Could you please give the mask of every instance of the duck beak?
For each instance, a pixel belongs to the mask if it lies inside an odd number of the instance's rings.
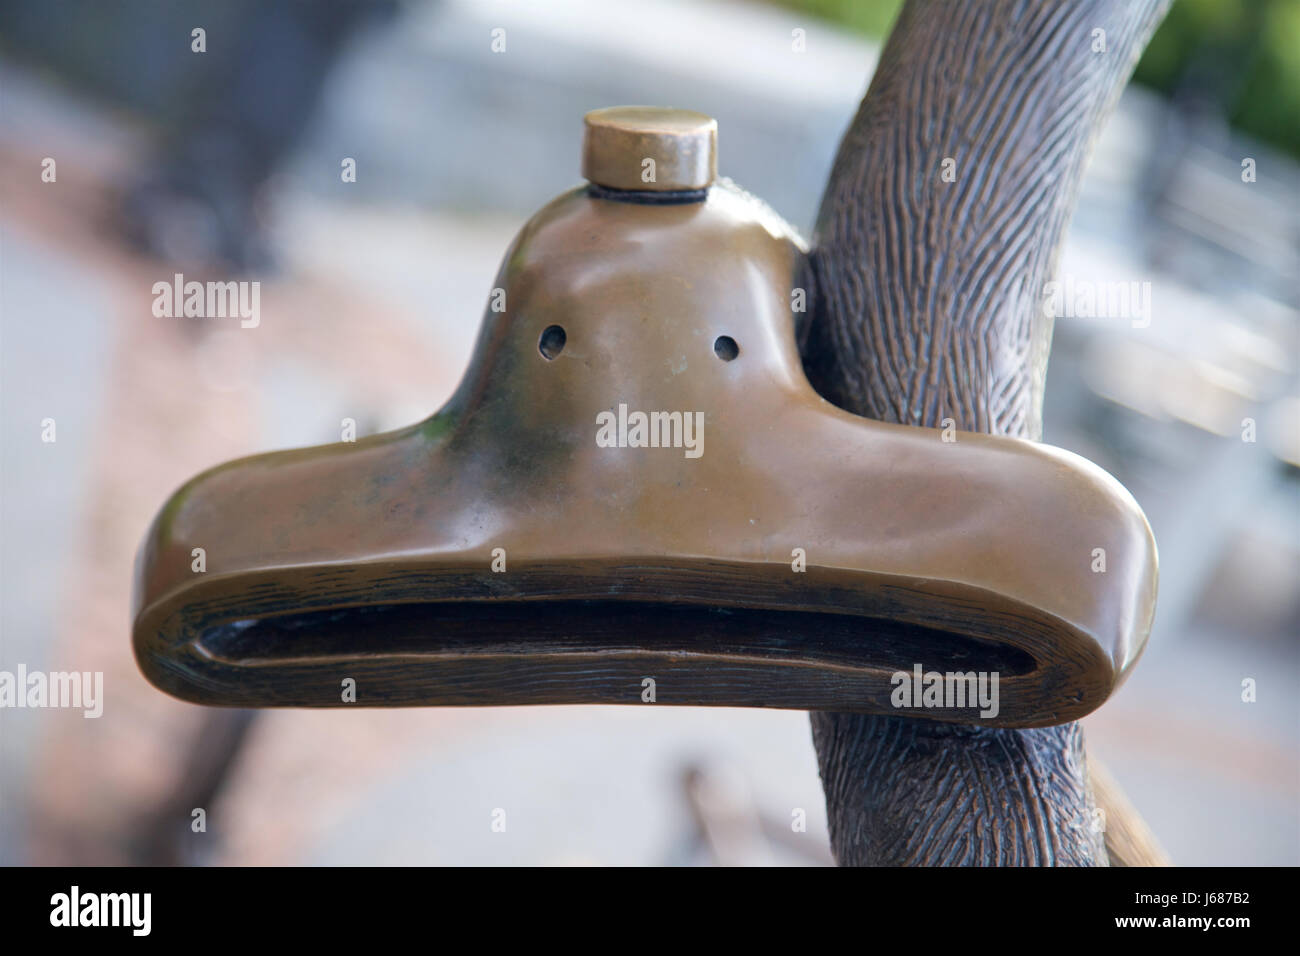
[[[609,185],[567,192],[532,218],[506,254],[468,372],[448,406],[419,425],[358,441],[241,459],[197,476],[167,501],[144,539],[136,564],[134,648],[143,673],[162,690],[196,703],[237,706],[368,706],[659,703],[868,712],[1027,728],[1075,720],[1099,706],[1122,681],[1144,646],[1155,609],[1156,553],[1148,524],[1132,497],[1104,471],[1073,454],[1027,441],[878,423],[841,411],[813,392],[798,360],[792,311],[805,245],[767,206],[712,176],[712,160],[660,165],[679,187],[648,202],[619,185],[617,160],[688,135],[710,150],[712,129],[695,118],[664,123],[658,139],[628,139],[617,115],[616,151],[591,163]]]

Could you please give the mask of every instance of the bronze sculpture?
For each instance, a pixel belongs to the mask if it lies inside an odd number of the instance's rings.
[[[1090,143],[1166,3],[1087,0],[1057,4],[985,3],[961,8],[913,0],[906,6],[832,176],[810,266],[793,283],[808,293],[812,314],[798,326],[800,350],[814,386],[838,405],[874,417],[939,428],[949,416],[958,427],[1036,437],[1051,323],[1029,321],[1033,283],[1047,278]],[[1068,723],[1026,732],[945,723],[857,713],[829,701],[840,713],[814,714],[814,729],[831,811],[833,841],[839,862],[904,863],[1105,863],[1099,835],[1086,826],[1091,802],[1078,727]],[[191,694],[229,692],[228,676],[207,687],[187,672],[192,636],[174,623],[167,641],[151,630],[192,597],[179,575],[150,577],[160,558],[156,543],[140,557],[136,640],[146,671],[175,688],[191,683]],[[239,589],[213,586],[189,625],[226,615],[237,625],[226,649],[239,651],[238,632],[255,639],[259,625],[240,612]],[[940,157],[964,144],[956,220],[943,201],[920,202]],[[962,250],[973,259],[993,247],[1007,251],[965,278],[947,271],[957,259],[947,258],[939,270],[916,269],[919,244]],[[1098,29],[1110,33],[1110,56],[1091,59],[1073,47]],[[908,341],[925,347],[926,375],[901,378],[889,372],[901,361],[916,361]],[[568,341],[546,327],[535,348],[555,361]],[[305,610],[284,590],[258,613]],[[903,647],[927,647],[911,622],[901,621]],[[946,816],[952,824],[939,834],[928,829],[916,813]],[[502,644],[500,660],[527,650],[515,643]],[[1139,611],[1127,618],[1134,634],[1145,632]],[[177,542],[163,537],[171,561],[181,557]],[[478,581],[476,594],[489,598],[498,586]],[[678,647],[670,656],[683,658],[696,649]],[[796,612],[815,619],[814,602]],[[331,583],[322,567],[321,592]],[[417,620],[407,636],[429,624]],[[1025,799],[999,798],[1013,790]]]
[[[813,392],[800,367],[790,306],[803,262],[803,243],[769,208],[726,182],[712,183],[714,124],[682,111],[633,108],[588,117],[585,172],[596,181],[557,198],[526,224],[505,257],[470,368],[449,405],[421,424],[358,442],[266,455],[224,465],[192,480],[164,507],[141,553],[136,647],[143,670],[163,689],[198,702],[250,706],[340,706],[340,680],[357,680],[356,704],[640,703],[644,678],[656,681],[658,702],[870,711],[1006,726],[1055,725],[1096,708],[1122,679],[1142,648],[1155,606],[1154,545],[1141,511],[1116,481],[1079,457],[1032,442],[872,422],[843,412]],[[995,674],[998,704],[925,694],[930,674]],[[654,190],[626,189],[653,166]],[[190,553],[205,548],[205,572],[192,571]],[[1096,548],[1107,554],[1105,574],[1092,567]]]

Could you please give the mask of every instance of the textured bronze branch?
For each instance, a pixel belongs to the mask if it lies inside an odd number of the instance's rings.
[[[1039,308],[1094,140],[1169,0],[909,0],[900,14],[863,103],[840,147],[821,207],[809,277],[815,307],[800,336],[808,376],[823,395],[851,411],[880,420],[937,427],[948,417],[965,430],[1038,438],[1051,326]],[[814,713],[811,721],[828,802],[833,848],[840,864],[1105,865],[1106,853],[1093,819],[1081,730],[1076,724],[1029,731],[964,728],[894,717]]]

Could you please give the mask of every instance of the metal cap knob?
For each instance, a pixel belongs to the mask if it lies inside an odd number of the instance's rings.
[[[584,118],[583,174],[590,182],[609,189],[664,192],[706,189],[716,178],[717,123],[713,118],[695,111],[661,107],[623,106],[590,111]]]

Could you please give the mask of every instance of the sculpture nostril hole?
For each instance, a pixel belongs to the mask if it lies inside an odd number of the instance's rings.
[[[731,361],[738,356],[739,350],[738,346],[734,339],[729,336],[718,336],[714,343],[714,350],[716,355],[724,361]]]
[[[565,345],[567,337],[564,329],[557,325],[551,325],[544,330],[539,340],[539,352],[548,360],[552,360],[561,353]]]

